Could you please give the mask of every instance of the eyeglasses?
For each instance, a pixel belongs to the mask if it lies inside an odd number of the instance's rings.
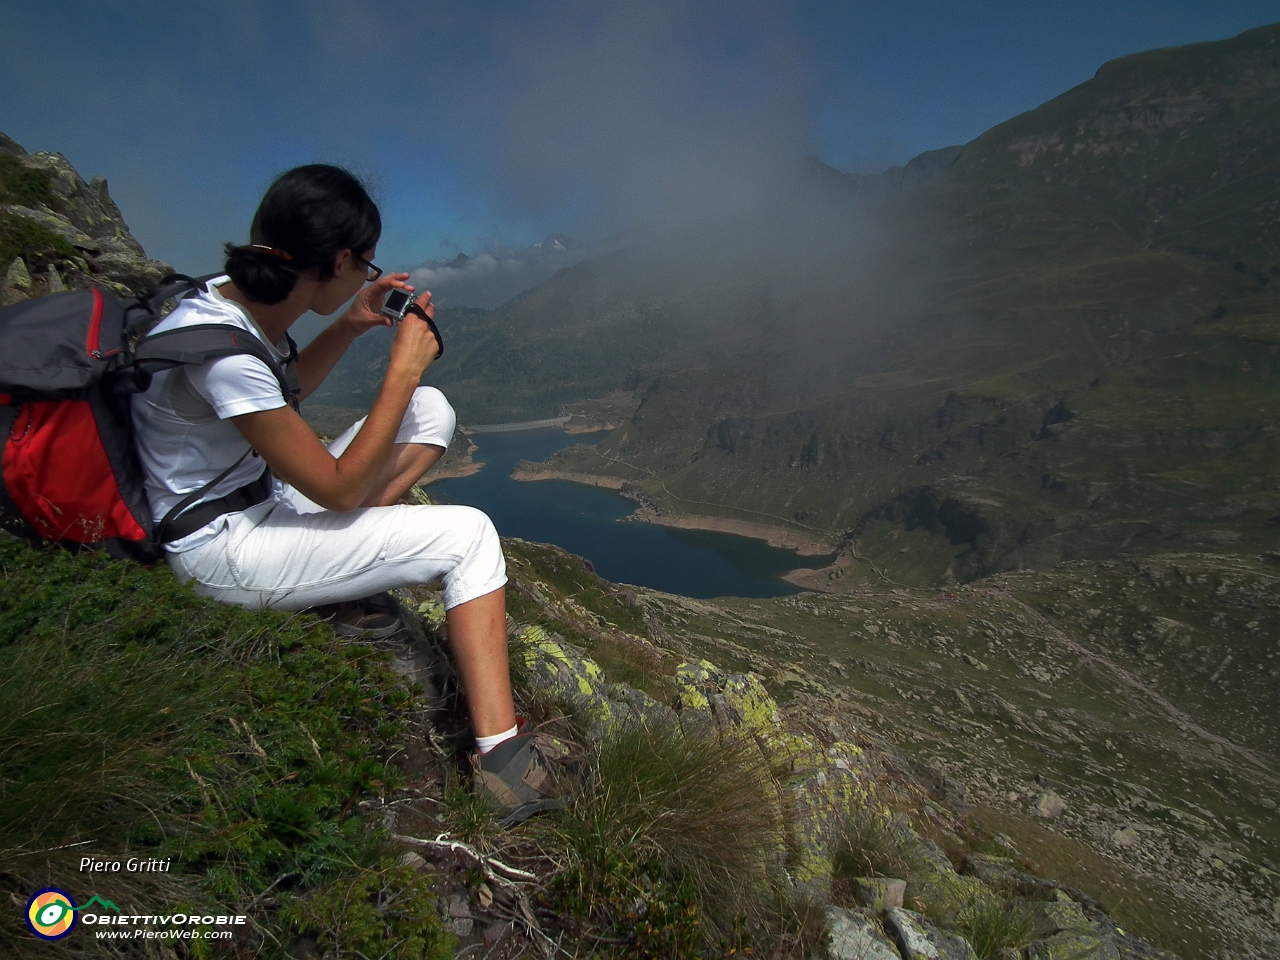
[[[373,282],[379,279],[383,272],[383,270],[370,261],[366,260],[352,252],[353,259],[365,265],[367,271],[366,282]]]

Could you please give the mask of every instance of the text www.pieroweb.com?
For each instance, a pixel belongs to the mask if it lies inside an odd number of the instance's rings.
[[[248,923],[246,916],[185,914],[165,915],[90,915],[83,917],[85,924],[99,927],[94,932],[97,939],[207,940],[232,939],[234,931],[225,927]],[[220,927],[225,929],[206,929],[209,927]]]
[[[155,930],[144,928],[125,929],[100,930],[95,931],[97,939],[173,939],[202,939],[206,940],[229,939],[234,935],[232,930],[212,930],[172,929]]]

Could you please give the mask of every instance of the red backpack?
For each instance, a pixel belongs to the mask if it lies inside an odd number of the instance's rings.
[[[20,303],[0,311],[0,448],[3,482],[0,486],[0,526],[26,538],[105,549],[113,555],[148,561],[161,557],[169,524],[228,474],[233,467],[180,502],[160,523],[154,523],[133,438],[128,395],[146,391],[156,370],[237,354],[251,354],[266,363],[278,377],[285,400],[297,405],[296,344],[283,368],[257,337],[231,324],[198,324],[146,337],[167,300],[180,300],[204,288],[204,281],[172,274],[155,290],[128,302],[95,288],[60,293]],[[255,482],[259,491],[269,488],[268,473]]]

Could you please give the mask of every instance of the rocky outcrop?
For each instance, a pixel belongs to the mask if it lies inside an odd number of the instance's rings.
[[[937,844],[915,832],[910,823],[878,804],[875,791],[880,764],[852,741],[820,742],[781,710],[756,673],[726,673],[705,659],[682,662],[674,668],[674,691],[668,704],[624,684],[607,682],[603,670],[582,649],[538,625],[512,628],[512,656],[529,686],[545,697],[569,704],[585,721],[590,739],[605,739],[628,725],[678,724],[684,730],[712,731],[719,735],[751,738],[779,782],[789,880],[797,892],[825,903],[826,955],[831,958],[880,958],[884,960],[977,960],[974,948],[962,933],[967,913],[1015,911],[1026,923],[1027,936],[1006,946],[999,956],[1024,960],[1104,960],[1143,956],[1171,958],[1120,929],[1090,897],[1019,871],[1013,862],[993,857],[974,857],[960,873]],[[837,884],[834,870],[854,810],[870,811],[887,822],[904,859],[906,880],[868,876]],[[440,619],[434,604],[416,606],[428,621]]]
[[[147,257],[141,245],[131,234],[102,177],[97,176],[86,182],[61,153],[28,153],[11,139],[0,133],[0,261],[3,278],[0,282],[0,306],[68,288],[97,286],[123,296],[151,286],[173,270],[168,264]]]

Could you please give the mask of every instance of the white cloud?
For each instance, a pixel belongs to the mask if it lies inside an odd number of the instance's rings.
[[[499,245],[472,256],[460,255],[451,260],[431,260],[410,271],[410,283],[419,291],[430,290],[436,303],[441,306],[495,307],[551,277],[556,272],[581,260],[592,251],[562,236],[554,235],[520,252]]]

